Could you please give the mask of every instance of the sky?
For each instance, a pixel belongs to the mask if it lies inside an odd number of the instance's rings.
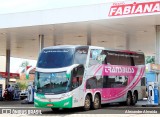
[[[33,11],[40,10],[50,9],[57,8],[70,7],[83,5],[87,5],[103,3],[119,1],[126,1],[124,0],[0,0],[0,14],[14,13],[19,12]]]

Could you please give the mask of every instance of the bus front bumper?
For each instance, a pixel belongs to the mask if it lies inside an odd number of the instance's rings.
[[[44,101],[40,99],[34,99],[34,105],[35,107],[46,108],[72,108],[72,97],[68,97],[70,98],[63,99],[59,101],[55,101],[55,102],[50,101],[50,99],[47,99]]]

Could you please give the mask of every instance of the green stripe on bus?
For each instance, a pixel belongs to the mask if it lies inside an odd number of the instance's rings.
[[[42,98],[45,99],[45,95],[44,94],[40,94],[36,93],[36,95],[38,98]]]
[[[34,100],[34,105],[35,107],[48,108],[72,108],[72,97],[59,101],[55,102],[43,102],[39,100],[35,99]],[[49,106],[48,106],[46,105],[51,105]],[[52,105],[54,106],[50,106]]]

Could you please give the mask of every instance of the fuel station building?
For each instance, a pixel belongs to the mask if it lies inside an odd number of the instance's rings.
[[[91,4],[76,6],[40,10],[20,12],[2,13],[0,15],[0,56],[6,56],[6,67],[4,71],[8,73],[10,72],[10,57],[16,57],[36,60],[40,51],[43,47],[59,45],[87,45],[102,46],[108,48],[120,49],[127,50],[140,51],[144,52],[146,56],[155,56],[155,63],[160,64],[160,0],[126,0],[128,1],[123,1],[111,3],[103,3]],[[10,75],[7,76],[10,78]],[[160,76],[159,79],[160,82]]]

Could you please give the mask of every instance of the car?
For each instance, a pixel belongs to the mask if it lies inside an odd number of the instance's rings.
[[[27,98],[28,94],[28,91],[26,90],[22,90],[20,93],[20,99],[22,100],[26,98]]]

